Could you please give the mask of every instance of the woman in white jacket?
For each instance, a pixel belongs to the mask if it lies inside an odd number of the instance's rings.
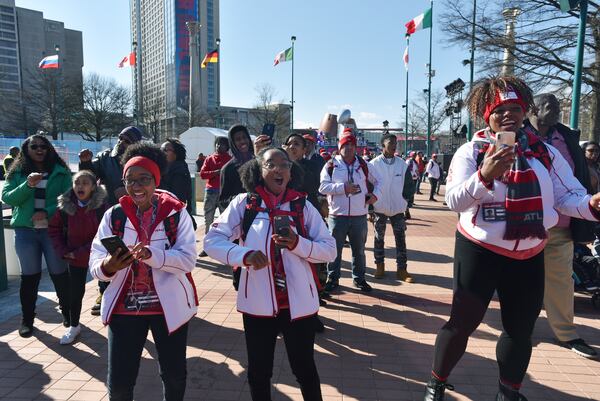
[[[544,248],[547,236],[546,231],[558,222],[557,210],[566,215],[597,221],[600,196],[590,197],[557,149],[542,142],[536,134],[521,129],[527,111],[533,107],[533,98],[530,88],[519,78],[507,76],[483,79],[474,86],[468,98],[469,110],[474,120],[483,119],[488,124],[487,128],[476,133],[472,141],[461,146],[455,154],[448,172],[446,199],[449,208],[459,213],[454,262],[454,291],[450,320],[442,327],[436,339],[432,377],[427,385],[425,401],[443,401],[447,377],[465,352],[469,337],[482,320],[493,295],[497,291],[502,318],[503,330],[497,343],[496,354],[499,367],[499,390],[496,401],[527,401],[519,390],[527,369],[532,350],[531,335],[542,305],[544,290]],[[499,132],[515,134],[515,141],[500,142]]]
[[[168,192],[156,190],[160,183],[161,173],[167,164],[165,155],[158,146],[148,143],[139,143],[129,147],[123,157],[123,177],[128,195],[121,197],[118,204],[106,212],[92,244],[90,263],[91,274],[97,279],[111,282],[104,294],[101,307],[101,315],[104,324],[109,326],[108,385],[110,401],[132,400],[141,356],[148,332],[152,332],[158,355],[165,400],[183,400],[186,386],[186,352],[188,321],[196,314],[197,306],[196,290],[190,273],[196,265],[195,234],[190,217],[185,208],[185,204]],[[110,255],[102,244],[100,239],[117,234],[130,249],[119,249],[114,255]]]
[[[313,358],[315,327],[312,317],[318,312],[319,304],[317,284],[311,263],[323,263],[333,261],[336,256],[336,245],[318,211],[306,199],[306,194],[295,191],[302,177],[300,168],[291,161],[283,149],[270,147],[263,150],[253,159],[240,167],[240,176],[245,189],[251,194],[241,194],[235,197],[221,216],[217,219],[204,239],[204,248],[208,255],[223,263],[242,267],[237,303],[237,307],[243,316],[248,358],[248,378],[252,399],[256,401],[271,401],[270,387],[276,338],[279,333],[283,334],[290,364],[300,386],[304,400],[317,401],[322,399],[319,378]],[[282,216],[289,221],[290,227],[275,233],[274,221]],[[243,232],[245,216],[251,208],[255,216],[245,233]],[[302,221],[304,227],[295,227],[295,221]],[[233,243],[238,238],[239,244]]]

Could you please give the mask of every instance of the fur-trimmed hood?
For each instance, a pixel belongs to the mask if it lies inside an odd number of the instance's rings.
[[[77,210],[77,199],[72,188],[62,194],[58,199],[58,209],[63,210],[67,215],[74,216]],[[102,185],[98,185],[93,192],[90,200],[86,208],[89,212],[90,211],[100,208],[105,202],[108,196],[106,189]]]

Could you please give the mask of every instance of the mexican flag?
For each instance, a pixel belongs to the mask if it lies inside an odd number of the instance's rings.
[[[274,65],[275,66],[283,62],[289,61],[293,59],[293,51],[291,47],[279,53],[275,56]]]
[[[407,29],[407,35],[410,35],[420,30],[430,28],[432,27],[432,9],[430,8],[423,13],[407,23],[405,25]]]

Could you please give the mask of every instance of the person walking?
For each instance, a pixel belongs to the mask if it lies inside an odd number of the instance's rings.
[[[434,202],[438,201],[433,197],[437,192],[437,188],[438,184],[441,174],[441,169],[437,161],[437,154],[433,153],[428,163],[425,172],[428,178],[430,185],[430,193],[429,200]]]
[[[297,190],[302,174],[298,165],[293,164],[284,149],[268,147],[259,152],[256,158],[243,165],[239,171],[246,193],[237,195],[217,219],[204,239],[204,248],[211,257],[224,263],[242,266],[243,271],[237,298],[237,309],[242,313],[248,360],[248,380],[252,401],[271,401],[271,382],[277,335],[282,333],[291,368],[299,384],[303,399],[307,401],[322,401],[319,376],[314,359],[315,326],[312,318],[318,312],[319,304],[315,280],[310,263],[329,262],[335,258],[335,243],[317,209]],[[247,225],[249,209],[254,207],[255,218]],[[279,224],[275,221],[288,221],[284,224]]]
[[[123,156],[123,179],[128,194],[119,199],[119,204],[112,207],[105,213],[92,244],[90,260],[90,273],[97,279],[111,282],[104,294],[101,310],[102,322],[108,326],[108,375],[107,386],[110,401],[132,401],[141,357],[149,329],[155,342],[163,388],[163,399],[167,401],[180,401],[184,399],[186,384],[186,349],[189,320],[196,314],[198,302],[195,286],[191,274],[195,266],[196,254],[196,239],[190,215],[185,211],[185,204],[170,193],[157,189],[160,185],[161,175],[167,165],[166,156],[157,145],[142,142],[129,147]],[[117,249],[110,255],[101,240],[115,235],[120,237],[127,249]]]
[[[57,211],[50,221],[48,232],[57,254],[68,263],[68,289],[64,306],[69,326],[60,340],[60,345],[67,345],[73,343],[81,333],[80,318],[87,276],[91,244],[107,206],[106,202],[107,192],[102,186],[97,185],[96,176],[88,170],[82,170],[74,175],[72,188],[58,197]]]
[[[215,152],[207,157],[200,171],[200,176],[203,180],[207,180],[205,187],[204,204],[203,202],[205,235],[210,228],[214,220],[214,216],[218,205],[220,186],[220,175],[222,169],[232,157],[229,153],[229,142],[227,137],[216,137],[214,142]],[[202,251],[199,256],[203,257],[207,256],[206,252]],[[220,213],[224,210],[219,207]]]
[[[89,149],[83,149],[79,154],[79,170],[89,170],[93,172],[108,192],[108,204],[112,206],[116,204],[119,198],[125,195],[126,191],[121,179],[122,173],[121,157],[129,146],[140,141],[143,136],[141,130],[134,126],[128,126],[123,129],[118,136],[118,141],[112,149],[108,149],[98,153],[94,159],[93,154]],[[109,282],[98,281],[99,294],[91,310],[91,314],[96,316],[100,314],[100,308],[102,296]]]
[[[338,144],[340,154],[326,164],[321,170],[319,192],[327,196],[329,207],[329,229],[336,241],[337,249],[337,258],[328,265],[328,278],[324,290],[331,292],[338,288],[341,274],[341,260],[344,243],[348,236],[352,252],[352,271],[353,285],[364,292],[370,292],[372,288],[365,279],[366,266],[365,249],[368,228],[367,223],[368,206],[376,202],[381,196],[380,184],[372,172],[368,168],[368,164],[356,154],[357,138],[353,135],[352,129],[346,128]]]
[[[397,139],[395,135],[387,133],[382,135],[381,142],[383,153],[372,160],[369,167],[378,178],[382,196],[373,204],[374,210],[374,226],[375,230],[374,245],[374,251],[376,270],[374,277],[378,279],[383,278],[385,273],[385,259],[384,242],[387,220],[390,220],[394,236],[396,248],[396,278],[411,284],[414,278],[407,272],[407,254],[405,234],[406,230],[405,213],[407,205],[407,201],[414,193],[415,188],[412,181],[412,177],[407,165],[400,157],[394,155],[397,145]]]
[[[2,201],[13,207],[11,225],[15,231],[15,240],[14,244],[18,259],[21,276],[19,293],[22,312],[21,325],[18,332],[21,337],[30,337],[33,333],[36,304],[42,267],[42,255],[46,262],[49,274],[55,288],[65,327],[70,327],[67,301],[68,293],[68,276],[67,265],[56,252],[48,233],[48,225],[56,211],[58,197],[70,188],[72,183],[70,170],[45,135],[36,134],[29,137],[22,143],[20,153],[9,169],[2,191]]]
[[[590,358],[597,356],[597,352],[582,339],[577,332],[574,320],[574,282],[572,278],[573,272],[574,243],[591,243],[594,239],[594,223],[571,217],[559,211],[557,224],[548,230],[548,240],[545,247],[544,256],[545,275],[544,306],[549,324],[560,345],[573,351],[578,355]],[[539,135],[540,139],[556,148],[567,163],[570,171],[589,194],[595,193],[590,183],[589,170],[579,143],[580,133],[559,123],[560,111],[560,103],[553,94],[541,94],[535,97],[535,106],[529,114],[529,118],[525,123],[525,131],[535,135]]]
[[[436,337],[431,378],[426,387],[424,401],[443,401],[447,378],[464,353],[470,336],[482,320],[494,293],[498,293],[503,329],[496,347],[496,353],[499,370],[499,388],[496,401],[526,401],[520,390],[529,362],[532,349],[531,335],[544,300],[544,248],[548,236],[547,231],[558,222],[559,212],[566,215],[597,221],[600,216],[600,195],[591,196],[573,175],[571,168],[556,148],[543,142],[538,136],[522,129],[526,114],[534,105],[532,92],[524,81],[513,76],[483,78],[474,85],[466,101],[473,120],[483,119],[488,126],[475,134],[474,139],[460,147],[453,157],[447,181],[446,201],[450,209],[460,214],[456,238],[454,262],[454,290],[450,319],[441,329]],[[515,139],[503,144],[496,142],[496,132],[515,132]]]
[[[423,152],[419,151],[418,151],[416,155],[415,159],[414,159],[417,165],[418,177],[416,181],[416,189],[415,193],[418,194],[423,194],[420,190],[420,186],[422,182],[424,179],[425,174],[426,166],[425,158]]]
[[[405,217],[407,220],[411,218],[410,211],[410,207],[412,207],[414,203],[414,193],[417,193],[416,190],[418,182],[420,179],[420,175],[418,169],[418,164],[416,160],[417,153],[415,151],[411,151],[408,158],[406,159],[406,163],[410,172],[412,178],[413,184],[415,187],[415,191],[413,191],[413,195],[406,201],[408,201],[407,208],[405,213]]]
[[[161,184],[160,189],[168,191],[175,195],[177,198],[186,204],[186,209],[192,220],[194,230],[196,230],[197,226],[192,213],[192,202],[196,202],[192,194],[192,178],[186,160],[187,153],[184,145],[177,138],[167,138],[165,142],[161,145],[161,150],[165,153],[167,160],[167,167],[166,171],[161,179]]]

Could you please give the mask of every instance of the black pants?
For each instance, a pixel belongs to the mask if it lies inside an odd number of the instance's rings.
[[[71,326],[78,326],[82,307],[82,300],[84,296],[88,267],[77,267],[69,265],[68,269],[69,279],[69,296],[68,300],[70,319],[69,321]]]
[[[256,401],[271,401],[271,381],[276,340],[278,334],[282,332],[291,368],[300,386],[304,401],[322,401],[319,376],[314,361],[314,350],[315,328],[314,320],[310,318],[301,319],[291,322],[289,310],[283,309],[276,318],[261,318],[243,315],[246,342],[248,358],[248,378],[252,399]]]
[[[128,315],[113,315],[109,324],[108,339],[109,350],[108,361],[108,389],[110,401],[133,401],[133,393],[139,368],[141,356],[149,328],[152,332],[158,355],[159,371],[163,383],[164,401],[179,401],[184,399],[187,373],[186,368],[186,352],[188,323],[169,335],[165,319],[163,315],[132,316]]]
[[[435,194],[438,192],[436,192],[438,183],[438,179],[429,177],[430,189],[430,195],[429,199],[433,199]]]
[[[499,367],[501,380],[514,384],[520,384],[525,376],[532,350],[531,335],[543,303],[544,287],[544,257],[543,252],[529,259],[517,260],[496,254],[472,242],[457,232],[454,261],[454,293],[450,319],[442,328],[438,334],[435,345],[433,371],[439,378],[446,378],[465,352],[469,336],[478,326],[483,318],[493,294],[497,291],[500,305],[503,330],[497,343],[496,356]]]

